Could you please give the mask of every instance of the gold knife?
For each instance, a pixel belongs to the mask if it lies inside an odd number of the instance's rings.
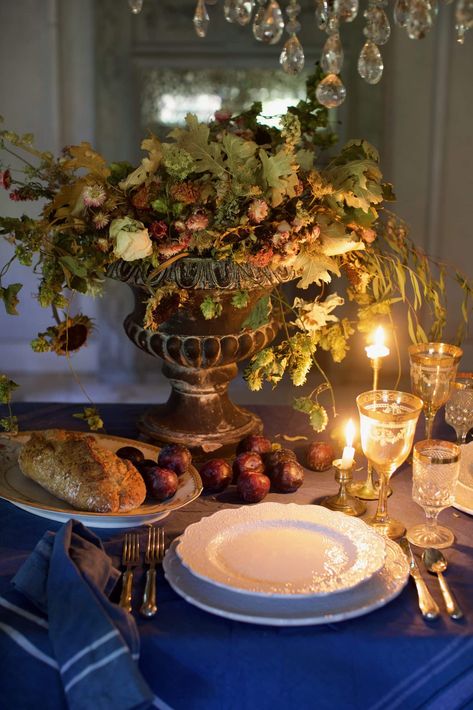
[[[412,552],[410,545],[406,537],[402,537],[399,542],[402,550],[406,556],[408,561],[410,574],[414,580],[417,590],[419,601],[419,607],[424,618],[430,620],[438,618],[440,610],[436,602],[432,597],[422,576],[420,570]]]

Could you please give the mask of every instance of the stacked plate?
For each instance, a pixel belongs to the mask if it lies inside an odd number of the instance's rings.
[[[264,503],[256,506],[222,510],[188,527],[183,535],[168,550],[164,563],[165,575],[173,589],[191,604],[217,615],[246,622],[286,626],[330,623],[359,616],[384,605],[399,594],[407,582],[408,568],[404,555],[396,544],[380,536],[360,520],[313,505]]]
[[[460,471],[458,483],[456,489],[455,501],[453,504],[454,507],[473,516],[473,441],[468,444],[461,447],[461,452]]]

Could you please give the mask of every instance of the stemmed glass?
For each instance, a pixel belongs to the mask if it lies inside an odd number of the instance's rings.
[[[369,462],[373,465],[380,482],[378,505],[375,516],[367,522],[383,534],[393,539],[400,537],[405,533],[405,526],[400,522],[389,517],[387,510],[388,486],[390,477],[407,458],[411,450],[417,421],[423,406],[422,400],[413,394],[390,390],[375,390],[359,394],[356,400],[360,416],[360,428],[362,449]]]
[[[413,483],[412,492],[414,501],[424,509],[426,517],[426,523],[414,526],[408,530],[407,535],[408,540],[417,546],[424,547],[445,548],[454,543],[454,536],[452,531],[445,527],[438,525],[437,518],[440,511],[452,505],[455,499],[455,492],[460,466],[460,446],[449,442],[437,440],[426,440],[415,443],[413,455]]]
[[[444,343],[422,343],[409,346],[411,383],[413,392],[423,399],[426,425],[425,439],[431,439],[433,422],[438,409],[448,400],[459,362],[463,352],[459,347]]]
[[[452,385],[452,389],[450,397],[446,404],[445,411],[445,419],[447,423],[455,429],[458,444],[465,444],[467,435],[470,429],[473,428],[473,373],[458,373],[456,378]]]

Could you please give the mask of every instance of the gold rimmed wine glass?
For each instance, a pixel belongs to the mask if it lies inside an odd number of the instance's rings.
[[[452,389],[449,400],[446,402],[445,411],[445,422],[455,429],[458,444],[465,444],[468,432],[473,428],[473,373],[469,372],[459,372],[452,384]]]
[[[456,486],[459,474],[461,451],[459,445],[440,440],[427,440],[415,443],[413,453],[413,484],[412,488],[413,500],[425,510],[426,522],[412,527],[407,531],[407,539],[414,544],[421,547],[431,547],[439,549],[451,546],[454,541],[454,533],[448,528],[438,525],[437,518],[440,512],[454,503]]]
[[[423,400],[426,426],[425,431],[425,439],[431,439],[433,422],[438,409],[447,402],[456,376],[458,364],[463,353],[462,349],[456,346],[444,343],[422,343],[412,345],[408,348],[410,363],[411,384],[413,392]]]
[[[369,462],[373,465],[380,482],[378,505],[375,516],[367,522],[382,534],[393,539],[400,537],[405,533],[405,526],[400,522],[389,517],[387,510],[388,486],[390,477],[407,458],[411,450],[417,421],[423,406],[422,400],[413,394],[391,390],[373,390],[360,394],[356,399],[360,417],[360,428],[362,449]]]

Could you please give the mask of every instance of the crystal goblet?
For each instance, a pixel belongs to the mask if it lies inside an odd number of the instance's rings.
[[[473,428],[473,373],[458,373],[452,385],[452,389],[450,397],[445,406],[445,421],[456,430],[457,444],[465,444],[468,431]]]
[[[375,516],[367,522],[381,533],[393,539],[400,537],[405,533],[405,526],[400,522],[389,517],[387,510],[387,494],[390,477],[407,458],[411,450],[417,421],[423,406],[422,400],[413,394],[391,390],[373,390],[359,395],[356,399],[360,417],[360,428],[362,449],[369,462],[373,465],[380,482],[378,505]]]
[[[445,548],[453,544],[454,538],[452,531],[445,527],[437,525],[437,517],[442,510],[452,505],[455,499],[455,491],[460,468],[460,446],[449,442],[438,440],[425,440],[414,444],[413,461],[413,483],[412,492],[414,501],[424,509],[426,517],[426,523],[414,526],[408,530],[407,535],[408,540],[417,546],[424,547]]]
[[[444,343],[422,343],[409,346],[411,383],[413,392],[423,400],[426,426],[425,439],[431,439],[433,422],[438,409],[448,400],[457,369],[459,361],[463,353],[462,349],[456,346]]]

